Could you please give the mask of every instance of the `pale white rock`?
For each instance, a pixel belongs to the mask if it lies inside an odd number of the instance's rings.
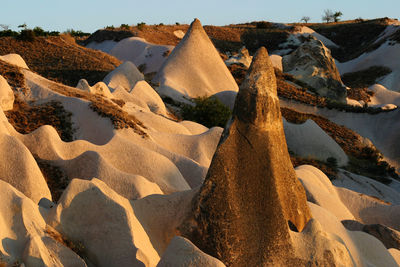
[[[168,57],[155,77],[152,81],[160,83],[158,91],[161,95],[165,95],[170,97],[179,101],[185,101],[185,98],[193,98],[207,95],[210,96],[222,91],[238,91],[238,87],[234,79],[204,30],[199,20],[195,19],[185,36]]]
[[[340,239],[347,248],[355,266],[398,266],[389,252],[379,240],[368,234],[360,232],[346,230],[341,221],[330,212],[319,206],[309,202],[309,205],[313,218],[319,222],[323,231],[333,234],[339,237]]]
[[[370,178],[359,175],[343,170],[339,170],[338,177],[331,182],[337,187],[342,187],[356,192],[374,197],[393,204],[398,205],[400,204],[400,193],[394,187],[393,189],[391,184],[387,185],[377,181]]]
[[[95,94],[101,95],[112,100],[113,96],[110,91],[109,87],[103,82],[97,82],[96,84],[91,87],[91,92]]]
[[[50,191],[44,178],[35,160],[30,152],[24,144],[15,137],[0,132],[0,179],[10,184],[31,199],[34,203],[38,203],[41,198],[46,198],[51,199]]]
[[[1,56],[0,55],[0,60],[2,60],[8,63],[16,66],[21,68],[28,69],[30,69],[29,68],[23,58],[18,54],[9,54]]]
[[[185,120],[180,122],[179,123],[179,124],[184,126],[185,127],[192,133],[190,134],[198,135],[196,134],[201,134],[209,130],[208,128],[198,123],[190,121]]]
[[[302,81],[315,88],[320,95],[334,99],[341,102],[345,102],[346,100],[347,90],[341,80],[340,75],[330,51],[322,42],[310,36],[310,38],[300,45],[295,51],[288,55],[283,57],[282,61],[283,71],[293,75],[297,79]]]
[[[375,84],[368,88],[375,93],[374,94],[371,98],[371,100],[368,104],[368,106],[377,107],[375,106],[380,106],[388,104],[392,104],[398,106],[400,106],[400,93],[398,92],[392,91],[387,89],[387,88],[380,84]]]
[[[117,42],[113,40],[105,40],[101,42],[92,41],[86,45],[86,48],[89,48],[102,51],[109,54],[111,50],[118,42]]]
[[[395,260],[400,267],[400,250],[392,248],[388,250]]]
[[[391,205],[377,198],[372,197],[343,188],[338,187],[337,191],[342,201],[351,212],[357,220],[365,224],[381,224],[387,226],[396,230],[400,232],[400,205]]]
[[[310,263],[312,262],[318,266],[353,266],[354,264],[353,260],[346,246],[343,242],[340,237],[332,233],[327,232],[323,230],[321,225],[316,219],[311,219],[301,233],[298,232],[290,231],[290,235],[294,245],[294,250],[296,254],[296,257]],[[327,251],[330,253],[330,257],[326,257]]]
[[[323,172],[316,168],[310,165],[301,165],[295,169],[297,176],[303,185],[307,196],[307,200],[322,207],[327,210],[334,214],[338,219],[343,220],[353,220],[355,219],[352,213],[348,210],[346,206],[341,200],[339,195],[327,176]]]
[[[112,89],[118,88],[116,87],[121,86],[129,92],[138,81],[144,80],[144,76],[143,75],[132,62],[128,61],[126,61],[123,63],[114,70],[107,75],[104,79],[104,83],[109,87]]]
[[[168,56],[170,51],[173,50],[174,46],[154,44],[146,41],[145,39],[137,37],[130,37],[122,40],[117,43],[112,47],[108,53],[115,57],[124,62],[129,61],[135,64],[142,72],[146,74],[148,73],[157,72]]]
[[[167,195],[151,195],[139,200],[132,201],[132,205],[135,215],[138,219],[149,237],[155,249],[160,256],[164,253],[172,239],[179,234],[179,228],[186,219],[192,215],[192,202],[198,192],[198,188],[194,189],[188,190]]]
[[[84,91],[90,92],[91,90],[91,88],[87,80],[85,79],[80,79],[78,82],[78,83],[76,87],[76,88],[80,89]]]
[[[339,166],[344,166],[348,164],[349,159],[341,147],[311,119],[301,124],[294,124],[287,122],[284,118],[284,130],[289,150],[302,157],[311,157],[323,161],[327,161],[328,158],[335,158]]]
[[[235,55],[232,56],[228,59],[225,62],[226,65],[238,64],[242,65],[247,68],[249,68],[252,61],[252,56],[250,56],[249,51],[245,48],[247,47],[242,47],[239,52]]]
[[[49,233],[45,222],[39,211],[39,207],[28,198],[9,184],[0,180],[0,230],[0,250],[1,260],[11,265],[17,262],[30,266],[86,266],[83,260],[71,250],[55,240]]]
[[[0,106],[4,112],[5,111],[11,110],[13,109],[14,99],[15,99],[13,91],[6,80],[0,75]]]
[[[225,265],[219,260],[211,256],[206,254],[199,249],[191,242],[187,239],[182,237],[177,236],[173,238],[157,266],[158,267],[167,267],[171,266],[178,267],[201,267],[205,266],[212,267],[224,267]]]
[[[358,57],[354,59],[341,63],[337,64],[339,70],[341,74],[352,72],[361,71],[373,66],[383,66],[387,67],[393,71],[381,78],[376,82],[388,89],[396,92],[400,92],[400,44],[395,42],[392,46],[392,41],[387,40],[376,49],[372,51],[364,53]]]
[[[87,151],[75,158],[70,160],[62,160],[54,161],[53,164],[62,168],[66,173],[68,177],[78,177],[82,179],[90,180],[95,177],[107,184],[112,189],[120,195],[128,199],[138,199],[153,194],[163,194],[163,193],[157,184],[149,181],[149,180],[142,176],[123,172],[117,169],[107,162],[107,159],[102,156],[98,153],[94,151]]]
[[[274,54],[272,54],[271,56],[270,54],[270,58],[273,66],[281,71],[283,71],[282,62],[282,56]]]
[[[173,32],[174,34],[177,38],[182,39],[184,38],[185,32],[184,32],[181,30],[177,30]]]
[[[160,258],[158,254],[153,247],[149,238],[145,231],[136,217],[131,202],[117,194],[104,183],[97,179],[93,179],[90,181],[74,179],[63,193],[58,205],[51,210],[48,221],[52,225],[61,233],[73,241],[82,243],[85,252],[91,262],[97,266],[155,266],[158,262]]]
[[[135,84],[135,85],[130,92],[130,93],[135,99],[139,99],[145,103],[150,110],[151,111],[157,114],[167,115],[167,111],[164,103],[161,98],[155,90],[145,81],[140,81]]]

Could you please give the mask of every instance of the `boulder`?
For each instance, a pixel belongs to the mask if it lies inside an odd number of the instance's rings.
[[[51,200],[51,194],[44,177],[33,156],[24,144],[15,137],[0,132],[0,179],[8,183],[31,199],[34,203],[38,203],[43,196]]]
[[[192,242],[206,253],[219,259],[229,266],[246,266],[289,265],[298,263],[298,259],[294,259],[292,242],[289,233],[291,229],[301,231],[311,217],[307,204],[305,192],[297,178],[290,160],[284,135],[274,70],[266,49],[260,48],[255,57],[237,96],[232,118],[224,130],[204,183],[193,205],[193,217],[187,220],[187,223],[182,225],[181,230]]]
[[[82,246],[83,252],[95,266],[155,266],[159,260],[159,256],[153,247],[145,231],[136,217],[130,201],[122,197],[109,188],[106,184],[95,178],[90,181],[75,179],[71,182],[63,194],[58,205],[51,210],[48,217],[49,224],[70,240]]]
[[[302,45],[298,47],[295,51],[288,55],[283,57],[282,62],[284,72],[292,74],[298,79],[313,87],[319,95],[327,97],[345,103],[347,94],[347,90],[341,80],[340,75],[330,51],[322,42],[311,36],[308,36]]]
[[[144,80],[144,76],[137,68],[133,63],[129,61],[126,61],[123,63],[114,70],[107,75],[104,79],[104,83],[109,87],[112,89],[118,88],[116,87],[121,86],[127,91],[130,92],[134,85],[139,81]]]
[[[191,242],[185,238],[177,236],[172,239],[172,240],[161,258],[160,262],[158,263],[157,267],[167,267],[171,266],[178,267],[201,267],[205,266],[210,267],[223,267],[225,266],[222,262],[217,259],[206,254],[200,250]]]
[[[242,47],[238,53],[238,54],[231,57],[227,60],[224,62],[228,65],[235,64],[240,64],[247,68],[249,68],[251,64],[252,58],[249,53],[249,52],[246,47]]]
[[[16,263],[23,263],[27,266],[86,266],[85,262],[76,254],[62,242],[62,237],[54,231],[50,231],[42,217],[39,211],[39,207],[28,198],[9,184],[0,180],[0,241],[0,263],[3,262],[7,264],[6,266],[20,266]]]
[[[13,91],[5,79],[0,75],[0,106],[4,112],[5,111],[12,110],[13,108],[14,99],[15,99]]]
[[[16,66],[21,68],[28,69],[30,69],[29,68],[23,58],[18,54],[9,54],[1,56],[0,55],[0,60],[2,60],[8,63]]]

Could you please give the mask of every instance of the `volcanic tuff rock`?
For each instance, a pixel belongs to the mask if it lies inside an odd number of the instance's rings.
[[[185,36],[168,57],[153,80],[156,83],[161,83],[158,90],[161,95],[166,95],[178,100],[182,100],[182,97],[188,97],[192,98],[207,95],[213,95],[222,91],[238,91],[238,87],[234,79],[211,41],[204,30],[199,20],[195,18]]]
[[[289,55],[283,57],[282,62],[284,72],[287,72],[293,75],[298,79],[308,84],[316,89],[318,94],[327,97],[343,102],[344,102],[347,94],[346,88],[342,82],[334,60],[329,49],[320,41],[311,36],[309,36],[302,45]]]
[[[0,107],[1,107],[3,111],[12,110],[13,108],[14,98],[14,94],[11,88],[5,79],[0,75]]]
[[[302,230],[311,217],[307,204],[304,190],[297,178],[290,160],[284,135],[274,71],[266,49],[262,47],[256,54],[245,80],[240,88],[234,108],[232,120],[225,130],[222,136],[205,181],[194,204],[194,219],[182,226],[182,232],[187,234],[199,248],[230,266],[260,266],[298,263],[298,259],[292,259],[293,249],[288,228]]]
[[[107,75],[104,79],[104,83],[110,87],[110,88],[115,89],[119,86],[122,86],[126,91],[130,92],[133,87],[138,81],[143,80],[144,80],[144,76],[143,75],[132,62],[128,61],[126,61],[119,66],[114,70]]]

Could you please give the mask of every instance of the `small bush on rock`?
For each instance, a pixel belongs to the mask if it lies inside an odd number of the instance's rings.
[[[225,127],[226,124],[231,115],[230,109],[224,105],[221,101],[214,97],[199,97],[193,100],[195,105],[194,106],[185,104],[182,108],[182,115],[183,119],[188,120],[195,121],[207,127],[212,127],[216,126]]]

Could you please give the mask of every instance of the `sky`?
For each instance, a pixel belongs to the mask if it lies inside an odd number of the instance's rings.
[[[71,0],[67,1],[53,0],[0,0],[0,24],[9,25],[11,29],[17,30],[18,25],[25,23],[31,28],[38,26],[46,30],[54,30],[62,32],[68,29],[80,30],[90,33],[106,26],[125,24],[133,25],[142,22],[149,24],[174,24],[178,22],[182,24],[188,24],[195,18],[199,18],[203,25],[224,25],[262,20],[276,22],[299,22],[303,16],[309,16],[312,22],[320,22],[325,9],[343,12],[342,20],[359,18],[368,19],[383,17],[395,18],[399,19],[400,13],[400,0],[311,0],[276,0],[272,1],[264,0],[201,0],[194,1],[172,0],[143,0],[139,1],[133,0]]]

